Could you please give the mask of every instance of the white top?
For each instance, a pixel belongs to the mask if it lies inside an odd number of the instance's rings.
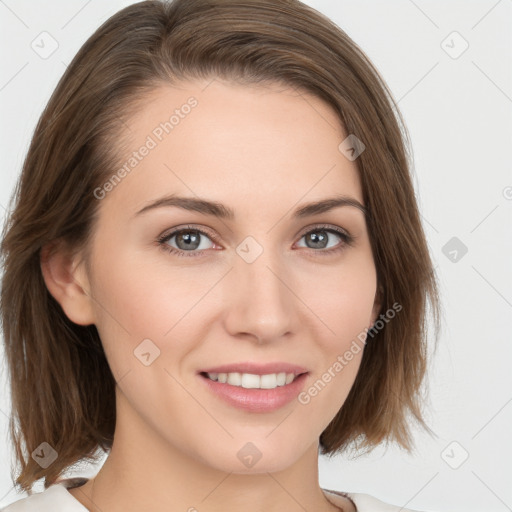
[[[0,512],[89,512],[86,508],[68,492],[67,488],[76,487],[78,478],[74,479],[67,479],[59,481],[50,486],[45,490],[21,499],[0,510]],[[341,494],[352,500],[358,512],[418,512],[413,510],[387,504],[369,495],[360,493],[343,493],[336,491],[322,489],[327,499],[335,505],[342,506],[342,501]],[[79,478],[82,485],[87,479]]]

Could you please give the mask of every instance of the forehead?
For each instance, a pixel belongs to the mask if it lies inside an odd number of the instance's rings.
[[[278,201],[278,205],[291,207],[302,199],[315,200],[336,193],[349,195],[363,202],[356,162],[348,160],[339,149],[339,145],[347,136],[335,111],[325,102],[313,95],[282,84],[248,85],[212,79],[201,81],[182,82],[172,86],[163,85],[140,98],[137,109],[126,121],[128,142],[123,148],[118,165],[126,170],[121,181],[109,195],[109,201],[115,203],[129,203],[132,212],[163,193],[176,193],[209,198],[241,208],[260,207]]]

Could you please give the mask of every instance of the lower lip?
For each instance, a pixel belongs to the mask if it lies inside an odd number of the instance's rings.
[[[302,390],[308,374],[306,373],[296,378],[292,383],[272,389],[248,389],[212,380],[200,374],[198,375],[206,384],[211,391],[229,404],[235,407],[252,412],[271,412],[279,409],[294,400]]]

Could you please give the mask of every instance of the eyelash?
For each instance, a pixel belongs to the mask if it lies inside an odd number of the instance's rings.
[[[213,234],[198,228],[191,226],[185,228],[180,228],[175,230],[170,233],[160,236],[157,241],[160,248],[166,252],[181,257],[201,257],[201,253],[205,253],[205,250],[195,251],[183,251],[170,246],[167,243],[172,237],[182,232],[193,231],[210,238],[214,242],[219,243]],[[322,231],[337,234],[343,241],[336,247],[322,250],[308,249],[321,256],[327,256],[338,252],[353,244],[354,238],[343,230],[329,225],[318,225],[310,229],[301,235],[300,239],[313,232]]]

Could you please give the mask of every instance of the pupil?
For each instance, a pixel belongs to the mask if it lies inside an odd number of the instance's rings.
[[[178,245],[179,245],[181,241],[185,242],[185,248],[197,248],[199,239],[199,236],[197,232],[189,231],[188,231],[178,235],[177,240]],[[193,246],[195,242],[196,246]]]
[[[313,247],[317,247],[318,245],[319,244],[321,248],[325,247],[326,246],[321,243],[324,242],[325,242],[327,238],[325,234],[321,234],[319,237],[316,233],[319,233],[317,232],[309,235],[309,237],[311,240],[312,238],[313,244],[318,244]]]

